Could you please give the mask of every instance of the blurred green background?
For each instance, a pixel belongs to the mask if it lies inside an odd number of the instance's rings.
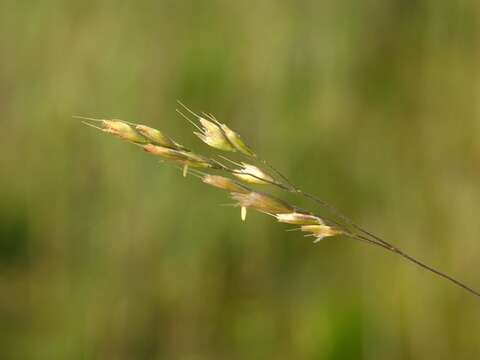
[[[218,206],[230,202],[225,193],[208,187],[128,145],[82,126],[72,115],[125,119],[152,125],[199,152],[209,151],[191,133],[192,127],[174,113],[179,98],[196,110],[211,112],[242,134],[254,148],[302,187],[332,203],[361,224],[428,263],[480,289],[480,124],[479,5],[476,0],[264,1],[30,1],[1,0],[0,11],[0,359],[480,359],[480,302],[469,294],[391,254],[338,236],[315,245],[263,215],[250,212],[246,223],[241,223],[238,209]],[[317,210],[313,204],[295,198],[295,204]]]

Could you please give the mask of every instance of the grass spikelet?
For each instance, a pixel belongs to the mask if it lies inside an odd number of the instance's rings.
[[[277,218],[278,222],[290,224],[303,225],[323,225],[324,223],[322,219],[314,215],[301,213],[297,212],[292,212],[294,213],[278,214],[273,215]]]
[[[235,151],[235,149],[232,145],[228,140],[221,128],[214,123],[201,117],[200,116],[199,121],[202,125],[201,132],[195,132],[194,134],[198,137],[204,142],[208,145],[214,148],[224,151]]]
[[[177,150],[166,147],[151,144],[143,145],[143,149],[147,152],[161,157],[168,160],[174,161],[181,164],[199,168],[211,168],[215,166],[210,160],[199,155],[193,153],[180,150]]]
[[[202,179],[203,182],[210,185],[227,191],[233,193],[241,193],[246,194],[250,192],[250,190],[243,186],[237,183],[233,180],[222,176],[215,175],[211,175],[207,174]]]
[[[138,125],[134,128],[152,143],[158,145],[175,149],[181,148],[170,138],[158,130],[145,125]]]
[[[247,208],[251,208],[264,213],[275,214],[290,213],[294,211],[293,207],[285,202],[272,196],[263,193],[255,192],[250,192],[246,193],[231,193],[231,197],[238,202],[239,206]]]
[[[146,144],[149,142],[148,139],[143,136],[134,129],[131,124],[121,120],[115,119],[111,120],[99,119],[95,119],[77,116],[74,117],[86,120],[84,123],[106,133],[111,134],[123,140],[138,144]],[[90,122],[98,123],[99,126],[94,125]]]
[[[321,240],[326,237],[329,237],[342,234],[345,232],[341,230],[330,226],[324,225],[302,225],[300,229],[304,232],[308,232],[317,239],[313,242],[317,242]]]
[[[250,157],[255,157],[255,154],[251,149],[242,139],[239,134],[232,130],[226,125],[225,124],[221,124],[221,128],[230,142],[236,149],[237,150],[243,154]]]
[[[209,114],[205,114],[209,119],[219,126],[228,140],[235,149],[241,153],[249,157],[254,157],[256,156],[252,149],[246,144],[238,133],[234,131],[225,124],[219,122],[213,115]]]
[[[169,160],[178,161],[185,161],[189,159],[181,152],[177,150],[162,146],[155,145],[151,144],[143,145],[143,149],[147,152],[151,154],[156,155]]]
[[[246,163],[242,163],[241,169],[235,170],[233,173],[234,176],[247,183],[254,184],[270,184],[274,182],[273,178],[265,172],[256,166]]]
[[[232,152],[237,151],[233,145],[228,139],[226,135],[219,125],[215,121],[211,121],[197,114],[190,109],[182,103],[178,102],[181,106],[198,120],[201,126],[198,125],[187,116],[179,110],[177,108],[177,112],[199,130],[199,132],[194,132],[195,135],[202,141],[211,147],[219,150]]]

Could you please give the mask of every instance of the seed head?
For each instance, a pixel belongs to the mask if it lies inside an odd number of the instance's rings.
[[[238,202],[239,206],[247,208],[251,208],[261,212],[272,214],[276,214],[289,213],[293,212],[293,207],[279,199],[272,197],[272,196],[257,192],[239,193],[232,192],[231,197]]]
[[[202,133],[194,132],[200,139],[208,145],[214,148],[225,151],[235,151],[235,149],[229,141],[220,127],[214,123],[210,121],[200,117],[199,120],[202,126]]]
[[[342,230],[330,226],[324,225],[302,225],[301,227],[301,231],[308,232],[316,238],[317,239],[313,242],[317,242],[323,239],[323,238],[338,235],[344,233]]]
[[[141,144],[148,143],[148,140],[133,129],[133,127],[126,123],[120,120],[102,120],[101,122],[103,129],[103,131],[114,135],[124,140],[130,141],[134,143]]]
[[[232,179],[221,176],[216,175],[212,175],[206,174],[202,179],[203,182],[212,186],[226,190],[232,193],[241,193],[245,194],[250,191],[238,184]]]
[[[312,215],[303,213],[295,212],[290,213],[282,214],[276,214],[275,216],[279,222],[283,223],[303,225],[322,225],[325,223],[319,217]]]
[[[253,165],[245,163],[242,163],[242,168],[236,171],[232,174],[241,180],[247,183],[258,184],[268,184],[274,182],[273,178],[257,167]]]

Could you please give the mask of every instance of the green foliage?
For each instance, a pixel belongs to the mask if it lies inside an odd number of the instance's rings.
[[[252,212],[243,224],[236,212],[216,205],[226,202],[224,194],[189,177],[182,178],[176,169],[157,165],[153,159],[122,143],[95,135],[70,116],[74,115],[117,118],[158,127],[193,151],[206,149],[175,112],[177,98],[194,108],[211,112],[304,189],[316,193],[365,226],[426,261],[478,288],[480,190],[479,185],[480,131],[478,116],[478,4],[474,1],[308,1],[262,2],[238,1],[47,1],[32,2],[5,0],[0,3],[0,307],[0,359],[480,359],[478,342],[480,310],[477,299],[382,251],[340,238],[327,239],[316,245],[294,233],[282,232],[272,219]]]

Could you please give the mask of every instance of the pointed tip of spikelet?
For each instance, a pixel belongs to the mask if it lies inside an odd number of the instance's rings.
[[[324,225],[302,225],[300,229],[301,229],[301,231],[310,233],[310,235],[316,238],[315,243],[327,237],[335,236],[338,235],[346,233],[342,230],[331,226],[326,225],[322,224]]]

